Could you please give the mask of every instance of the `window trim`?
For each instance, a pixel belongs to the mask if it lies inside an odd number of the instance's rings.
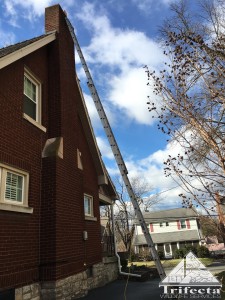
[[[88,194],[84,193],[84,212],[85,218],[92,218],[90,219],[94,218],[93,202],[93,196],[92,196]],[[91,213],[90,214],[86,213],[85,208],[85,197],[87,197],[90,201],[90,209]]]
[[[36,118],[34,119],[30,116],[24,112],[23,111],[23,115],[24,119],[25,119],[40,129],[45,132],[47,131],[45,127],[43,126],[42,125],[42,84],[40,80],[26,67],[24,69],[24,77],[25,77],[31,81],[36,87]],[[25,95],[24,90],[23,88],[23,96]],[[33,101],[31,98],[30,101]]]
[[[33,208],[29,207],[28,204],[29,181],[29,173],[25,171],[0,163],[0,210],[19,211],[17,212],[33,213]],[[23,176],[23,183],[22,198],[22,202],[21,202],[10,200],[5,199],[6,184],[6,180],[7,172],[9,172],[19,176]]]

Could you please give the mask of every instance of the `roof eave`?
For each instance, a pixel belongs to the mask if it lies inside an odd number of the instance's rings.
[[[80,118],[83,125],[84,130],[92,155],[97,172],[98,176],[98,184],[100,185],[109,183],[108,180],[107,175],[104,169],[104,165],[101,156],[97,143],[88,113],[86,105],[80,85],[78,77],[77,79],[77,83],[79,90],[82,102],[82,105],[78,107]]]
[[[45,37],[24,47],[13,52],[0,58],[0,69],[1,69],[22,58],[37,50],[50,43],[56,39],[56,31],[53,32]]]

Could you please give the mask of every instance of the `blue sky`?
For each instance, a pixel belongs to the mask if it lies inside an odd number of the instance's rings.
[[[157,192],[163,192],[178,185],[172,180],[164,177],[163,162],[171,151],[173,154],[179,152],[178,146],[166,142],[167,137],[157,130],[156,125],[147,108],[147,95],[151,95],[152,91],[146,84],[147,78],[143,66],[147,65],[151,69],[161,69],[165,60],[158,42],[157,32],[164,19],[170,15],[169,4],[176,0],[103,0],[90,0],[86,1],[78,0],[63,0],[58,2],[67,13],[75,29],[77,36],[103,104],[112,126],[116,138],[127,165],[130,176],[138,175],[147,179]],[[51,0],[0,0],[0,43],[1,47],[37,36],[44,33],[44,8],[57,3]],[[91,98],[86,87],[86,79],[77,58],[77,72],[81,81],[86,101],[95,131],[97,139],[102,155],[111,175],[115,175],[118,171]],[[162,202],[163,208],[181,206],[178,195],[181,189],[177,187],[161,195],[166,199]]]

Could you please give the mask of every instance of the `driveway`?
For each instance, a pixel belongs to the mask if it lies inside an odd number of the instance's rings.
[[[143,282],[133,281],[129,280],[128,285],[126,279],[120,279],[122,280],[117,280],[103,287],[95,289],[90,291],[86,297],[80,299],[87,300],[147,300],[152,299],[157,300],[165,298],[160,296],[163,292],[163,288],[159,286],[160,279],[154,279]],[[217,273],[225,269],[224,260],[213,263],[211,266],[207,267],[213,274]],[[166,274],[170,273],[171,269],[166,269]],[[190,298],[184,298],[187,300]],[[126,288],[127,283],[127,290]]]
[[[124,295],[126,286],[126,280],[117,280],[103,287],[91,290],[87,296],[80,299],[89,300],[143,300],[147,300],[152,299],[157,300],[162,299],[159,294],[163,293],[163,288],[159,288],[159,279],[154,279],[150,281],[141,282],[133,281],[129,281],[127,286],[126,295],[126,299]]]

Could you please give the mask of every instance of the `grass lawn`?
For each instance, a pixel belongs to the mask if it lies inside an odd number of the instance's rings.
[[[169,260],[161,260],[162,265],[163,263],[164,268],[172,268],[176,266],[182,259],[173,259]],[[155,267],[155,265],[154,261],[147,261],[143,262],[132,262],[133,265],[141,266],[145,265],[143,266],[151,267]],[[200,261],[206,266],[211,264],[215,259],[213,258],[199,258]],[[127,265],[129,266],[132,264],[130,263]]]

